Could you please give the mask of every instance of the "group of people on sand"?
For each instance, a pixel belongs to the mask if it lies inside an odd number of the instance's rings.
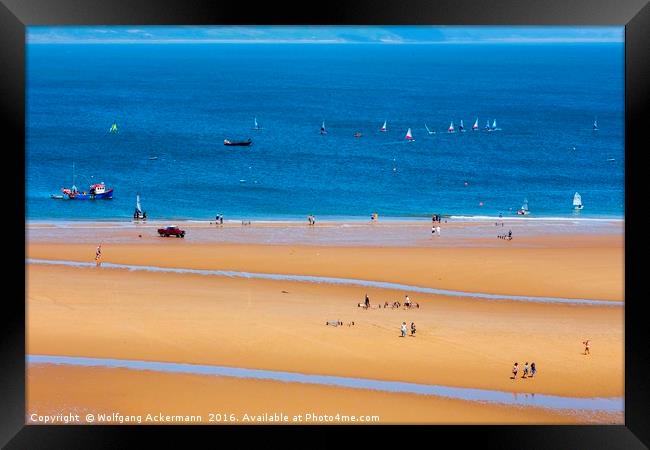
[[[338,327],[339,326],[343,326],[344,324],[342,321],[338,320],[334,321],[327,321],[325,325]],[[347,326],[350,327],[355,325],[355,322],[353,321],[347,323]]]
[[[218,225],[223,225],[223,215],[221,214],[217,214],[215,217],[215,224]]]
[[[511,240],[512,240],[512,232],[510,229],[507,234],[498,235],[497,237],[500,239]]]
[[[407,326],[406,322],[402,322],[401,328],[400,329],[401,333],[400,337],[406,337],[407,335]],[[415,338],[416,328],[414,322],[410,322],[410,330],[411,334],[410,335]]]
[[[536,368],[535,362],[531,362],[530,367],[527,361],[524,366],[523,371],[521,378],[533,378],[537,371]],[[516,379],[519,370],[519,366],[518,362],[515,362],[512,371],[513,375],[510,379]]]
[[[308,224],[311,226],[315,225],[315,216],[313,215],[309,215],[308,218]]]
[[[404,306],[404,308],[409,309],[414,307],[419,309],[419,303],[411,301],[408,295],[405,295],[405,300],[403,305],[399,301],[395,301],[390,304],[387,300],[383,306],[384,309],[389,308],[389,307],[393,309],[398,308],[398,309]],[[372,308],[369,296],[366,293],[365,297],[364,302],[358,304],[358,307],[363,307],[364,309],[368,309]],[[376,306],[376,308],[382,309],[381,303]]]

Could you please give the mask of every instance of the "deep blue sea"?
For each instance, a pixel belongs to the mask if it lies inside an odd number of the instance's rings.
[[[420,45],[352,44],[139,44],[133,45],[29,44],[27,50],[26,208],[28,220],[131,218],[138,191],[149,219],[211,219],[220,212],[228,219],[331,217],[368,217],[374,211],[382,217],[425,217],[432,213],[493,216],[513,214],[527,198],[532,217],[573,217],[572,200],[576,190],[583,196],[583,217],[624,217],[624,44],[534,44]],[[49,195],[71,185],[73,162],[78,188],[100,180],[116,190],[112,201],[51,200]],[[480,128],[496,119],[500,132],[471,132],[470,127],[478,116]],[[223,139],[254,139],[251,147],[224,147]],[[452,120],[457,127],[462,118],[467,132],[450,134],[445,131]],[[408,143],[403,137],[410,126],[416,141]],[[118,125],[118,134],[107,133],[114,120]],[[384,120],[388,120],[388,133],[378,132]],[[255,116],[263,130],[251,131]],[[318,134],[322,120],[329,134]],[[600,131],[591,131],[596,116]],[[437,134],[427,135],[424,123]]]

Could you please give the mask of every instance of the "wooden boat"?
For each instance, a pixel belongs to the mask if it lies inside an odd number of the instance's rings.
[[[224,145],[227,146],[249,146],[252,144],[252,140],[249,138],[248,140],[244,141],[231,141],[227,139],[224,140]]]

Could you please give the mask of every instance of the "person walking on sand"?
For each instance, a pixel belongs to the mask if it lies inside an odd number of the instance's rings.
[[[523,378],[527,378],[529,373],[529,364],[527,361],[524,366],[522,377]]]
[[[533,378],[536,373],[536,367],[535,362],[532,362],[530,368],[530,377]]]
[[[407,327],[406,322],[403,322],[401,326],[401,337],[406,337],[407,333]]]
[[[365,295],[365,299],[364,303],[366,308],[369,308],[370,306],[370,300],[367,294]]]
[[[512,370],[513,375],[512,379],[516,379],[516,378],[518,371],[518,362],[515,362],[513,367]]]
[[[405,307],[410,308],[411,304],[411,303],[410,299],[408,295],[406,295],[405,298],[405,304],[404,302]]]
[[[589,355],[590,353],[590,340],[587,340],[583,342],[584,346],[585,346],[584,355]]]
[[[438,236],[440,236],[441,228],[442,227],[438,226],[436,228],[436,232]]]
[[[97,246],[95,258],[96,265],[97,267],[101,266],[101,243]]]
[[[411,332],[411,336],[415,336],[416,331],[416,327],[414,323],[415,322],[411,322],[410,327]]]

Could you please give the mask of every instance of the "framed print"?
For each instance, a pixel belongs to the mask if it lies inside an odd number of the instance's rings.
[[[390,438],[390,425],[419,425],[463,443],[486,443],[501,448],[646,448],[650,439],[647,430],[647,354],[640,288],[642,234],[635,236],[644,202],[638,186],[648,88],[648,6],[644,1],[547,3],[519,2],[352,2],[319,11],[279,4],[249,5],[163,2],[22,2],[2,0],[3,137],[13,139],[6,169],[7,236],[12,245],[8,279],[19,291],[5,302],[2,442],[7,448],[120,447],[127,436],[228,430],[246,441],[249,428],[290,433],[337,425]]]

